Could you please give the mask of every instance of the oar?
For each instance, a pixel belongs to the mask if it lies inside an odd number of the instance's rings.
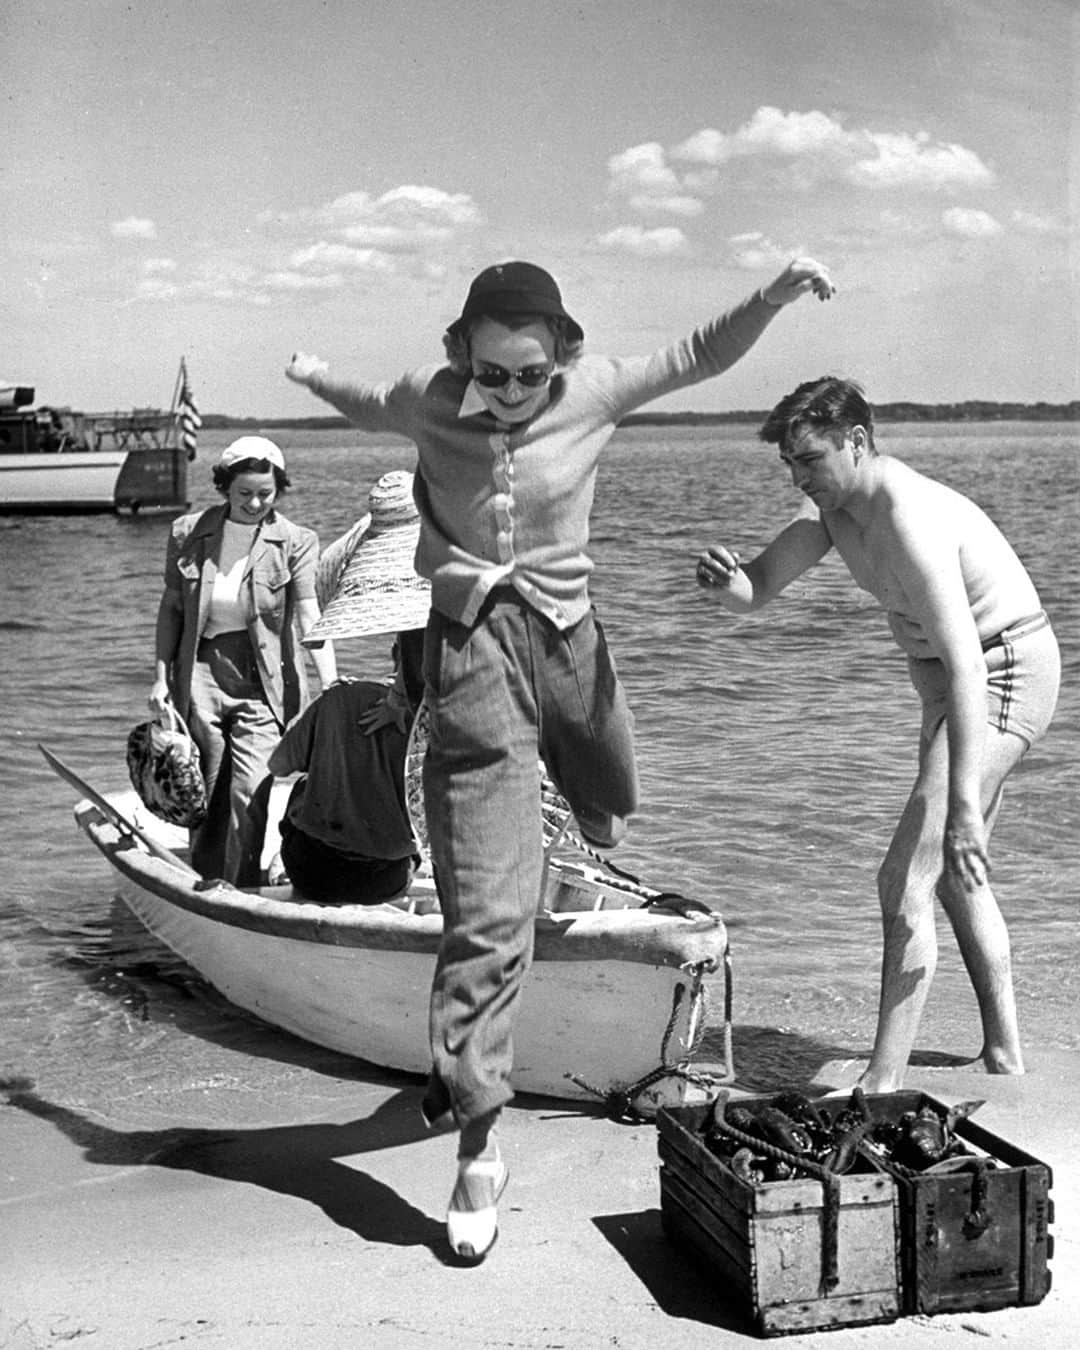
[[[54,771],[81,795],[89,800],[114,827],[123,834],[140,841],[151,854],[191,875],[198,876],[196,870],[127,817],[85,781],[43,744],[39,742],[39,748]]]

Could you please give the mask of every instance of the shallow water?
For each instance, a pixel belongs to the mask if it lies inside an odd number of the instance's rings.
[[[693,584],[694,555],[708,542],[728,542],[749,556],[798,505],[771,452],[755,444],[751,427],[622,431],[604,459],[593,520],[594,596],[637,717],[644,805],[618,861],[650,883],[706,898],[722,910],[731,929],[735,974],[736,1056],[749,1081],[774,1079],[868,1050],[875,1024],[879,941],[874,876],[913,778],[918,706],[880,612],[829,560],[763,615],[737,619],[712,606]],[[99,788],[126,787],[123,740],[145,711],[167,521],[102,517],[0,518],[0,557],[5,585],[0,608],[0,732],[7,787],[0,808],[9,886],[0,921],[0,1077],[26,1075],[56,1094],[151,1119],[170,1115],[179,1092],[190,1116],[199,1102],[288,1089],[314,1070],[330,1095],[346,1094],[358,1065],[311,1048],[234,1010],[149,937],[113,898],[109,872],[71,821],[72,793],[46,766],[36,747],[43,740]],[[1080,1047],[1080,606],[1070,563],[1078,532],[1077,432],[1067,424],[912,425],[883,427],[880,446],[976,498],[1000,524],[1030,568],[1063,647],[1064,687],[1055,723],[1012,780],[994,843],[995,884],[1010,926],[1023,1034],[1030,1045]],[[379,473],[413,463],[409,445],[343,433],[282,433],[294,482],[284,513],[317,529],[325,545],[351,525]],[[919,1042],[920,1057],[971,1056],[980,1048],[976,1011],[953,941],[941,923],[942,956]],[[341,643],[342,669],[381,675],[389,665],[385,642]],[[220,435],[205,435],[191,476],[196,506],[214,501],[208,473]]]

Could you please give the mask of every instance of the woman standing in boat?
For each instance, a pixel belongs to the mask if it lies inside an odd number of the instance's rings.
[[[265,437],[244,436],[227,446],[213,470],[213,484],[225,500],[224,505],[185,515],[173,523],[166,551],[165,584],[156,623],[155,674],[148,701],[153,712],[162,714],[170,698],[187,723],[200,752],[209,806],[206,822],[192,833],[192,865],[205,877],[219,877],[237,886],[258,884],[270,783],[267,761],[285,726],[309,701],[303,656],[298,639],[320,618],[315,586],[318,540],[314,532],[294,524],[276,511],[276,502],[290,484],[281,448]],[[329,644],[311,651],[323,689],[337,678],[333,647]]]

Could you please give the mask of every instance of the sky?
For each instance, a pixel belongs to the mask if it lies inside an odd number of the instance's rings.
[[[317,353],[339,374],[377,381],[442,358],[441,333],[459,311],[472,275],[491,262],[521,256],[550,269],[593,351],[630,356],[683,335],[773,278],[793,255],[824,261],[839,288],[830,304],[804,300],[778,317],[753,351],[725,375],[656,404],[658,410],[768,408],[801,380],[831,372],[860,380],[872,401],[1069,400],[1079,396],[1080,2],[1057,0],[516,0],[6,0],[2,13],[4,134],[0,140],[0,380],[35,386],[39,402],[92,410],[169,405],[182,355],[201,411],[266,418],[331,412],[282,373],[292,350]]]

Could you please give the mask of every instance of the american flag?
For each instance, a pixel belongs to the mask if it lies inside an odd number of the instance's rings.
[[[202,424],[189,384],[185,359],[181,358],[180,369],[180,387],[177,406],[177,415],[180,431],[180,441],[187,453],[189,460],[194,460],[196,453],[197,433]]]

